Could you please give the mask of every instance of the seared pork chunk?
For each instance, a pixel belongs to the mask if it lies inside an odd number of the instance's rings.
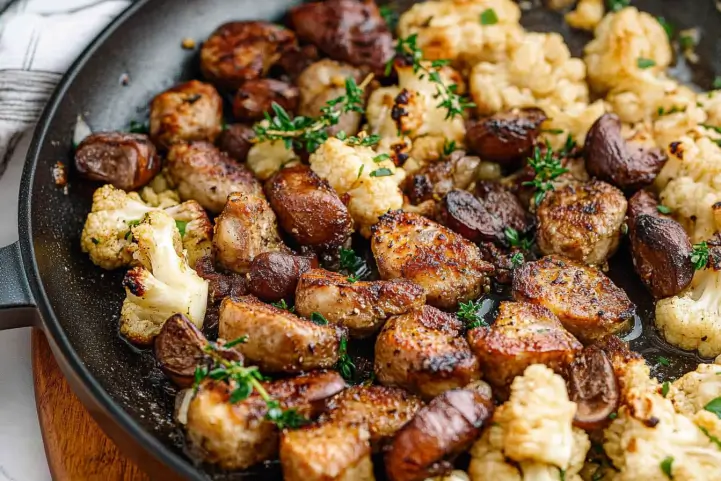
[[[299,244],[321,248],[331,248],[343,245],[353,232],[353,222],[346,206],[327,181],[321,178],[304,164],[282,169],[272,176],[265,184],[265,190],[269,203],[278,216],[281,227],[296,240]]]
[[[247,296],[236,299],[226,298],[220,306],[219,337],[226,339],[235,339],[247,335],[247,341],[235,347],[249,362],[256,365],[264,372],[275,372],[296,373],[313,369],[332,367],[338,361],[340,333],[332,326],[319,325],[285,310],[263,303],[253,296]]]
[[[484,326],[474,328],[468,331],[467,336],[471,348],[480,360],[485,379],[502,395],[515,377],[521,375],[526,368],[533,364],[544,364],[560,373],[574,358],[575,354],[583,348],[580,342],[565,329],[553,313],[546,308],[525,302],[501,302],[496,320],[490,327]]]
[[[187,141],[203,141],[214,142],[222,130],[222,99],[213,86],[196,80],[191,80],[161,93],[154,97],[150,105],[149,124],[149,136],[156,146],[167,149],[175,143]]]
[[[423,289],[411,281],[400,279],[388,281],[360,281],[350,282],[347,276],[321,269],[314,269],[301,275],[296,289],[295,308],[299,315],[309,318],[314,311],[320,313],[331,323],[346,327],[353,337],[365,337],[373,334],[379,330],[388,317],[408,312],[424,305],[426,296]]]
[[[428,478],[449,473],[453,468],[453,458],[465,450],[477,438],[486,423],[491,419],[494,409],[490,387],[481,381],[463,388],[447,391],[432,400],[427,406],[420,409],[412,420],[399,431],[385,455],[386,470],[390,481],[422,481]]]
[[[404,182],[403,189],[408,196],[412,204],[417,205],[429,200],[437,200],[442,198],[453,189],[467,189],[475,179],[477,169],[481,162],[479,157],[468,155],[463,151],[455,151],[445,160],[429,164],[413,175],[406,178]]]
[[[228,400],[235,386],[223,382],[205,381],[200,385],[189,406],[187,416],[186,432],[191,451],[207,462],[228,470],[245,469],[257,463],[275,458],[278,454],[279,432],[276,425],[266,419],[267,404],[255,391],[243,401],[233,404]],[[323,401],[341,391],[345,386],[343,379],[336,372],[314,372],[309,374],[262,384],[271,397],[279,401],[282,409],[295,409],[301,416],[312,418],[318,415],[323,405]]]
[[[195,269],[198,275],[209,283],[209,304],[214,305],[218,304],[225,298],[229,296],[239,297],[248,294],[248,280],[244,275],[233,273],[219,272],[216,268],[211,256],[206,256],[201,258],[196,262]]]
[[[177,143],[169,150],[167,158],[167,171],[169,179],[178,192],[183,200],[196,200],[202,206],[214,214],[220,213],[225,205],[229,194],[236,192],[263,196],[261,184],[246,167],[230,159],[226,154],[221,152],[212,144],[205,142]]]
[[[256,195],[239,193],[234,193],[229,196],[226,204],[221,214],[217,217],[214,229],[213,244],[214,257],[219,266],[231,271],[239,273],[248,273],[253,260],[257,255],[268,252],[291,253],[285,245],[279,235],[275,214],[266,200]]]
[[[515,271],[513,281],[513,295],[516,300],[529,302],[545,307],[555,314],[566,329],[584,343],[590,343],[607,335],[618,333],[628,328],[636,308],[623,290],[618,287],[598,269],[557,256],[547,256],[537,261],[524,264]]]
[[[273,104],[277,104],[288,112],[294,112],[297,108],[299,93],[297,87],[279,80],[268,78],[262,78],[245,81],[237,91],[233,101],[233,114],[236,120],[250,122],[259,121],[265,118],[265,114],[273,115]]]
[[[463,336],[463,325],[459,319],[430,306],[423,306],[422,308],[403,315],[390,318],[383,328],[376,341],[374,367],[376,378],[382,385],[402,387],[420,395],[425,399],[430,399],[447,390],[463,386],[480,378],[480,370],[478,361],[474,356]]]
[[[599,181],[591,181],[586,183],[573,183],[547,194],[537,209],[538,229],[537,239],[539,248],[543,254],[559,254],[592,265],[602,265],[615,252],[620,242],[621,228],[626,214],[627,202],[621,191],[607,183]]]
[[[455,309],[459,302],[464,302],[478,297],[488,284],[488,275],[494,270],[491,265],[482,260],[478,247],[445,227],[417,214],[394,211],[386,214],[372,228],[371,248],[376,260],[379,272],[383,279],[404,278],[415,282],[425,289],[428,304],[445,309]]]

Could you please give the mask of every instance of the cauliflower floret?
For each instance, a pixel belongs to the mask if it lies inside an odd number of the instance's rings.
[[[184,255],[180,249],[180,235],[174,219],[163,211],[154,211],[147,214],[141,223],[131,229],[135,244],[133,256],[141,266],[130,269],[123,280],[126,296],[121,309],[120,332],[132,342],[144,345],[150,344],[170,316],[179,313],[186,315],[198,328],[202,327],[205,314],[208,292],[208,282],[198,276],[194,270],[190,268]]]
[[[299,161],[293,149],[287,147],[283,141],[276,140],[256,143],[249,150],[246,163],[249,169],[261,180],[266,180],[283,167],[289,165],[293,165]]]
[[[675,412],[671,401],[660,394],[655,380],[649,378],[647,365],[641,360],[630,361],[628,368],[618,377],[622,388],[622,403],[616,418],[604,432],[604,449],[618,472],[612,481],[668,481],[669,477],[662,471],[662,464],[669,458],[674,459],[670,466],[672,478],[687,481],[709,481],[721,478],[721,452],[692,419]]]
[[[594,30],[604,17],[605,9],[603,0],[580,0],[575,9],[565,15],[565,19],[568,24],[575,28],[586,30]]]
[[[370,236],[370,227],[378,222],[378,218],[390,210],[400,209],[403,204],[403,196],[398,186],[405,177],[404,169],[395,167],[393,162],[379,155],[372,148],[348,145],[336,138],[330,138],[319,147],[310,157],[309,161],[311,169],[322,178],[326,179],[340,196],[348,194],[350,200],[348,204],[349,211],[360,231],[365,236]]]
[[[697,96],[697,102],[707,115],[706,124],[721,128],[721,90],[715,90]]]
[[[672,51],[667,34],[656,18],[633,7],[627,7],[617,12],[606,15],[595,30],[595,38],[586,45],[584,59],[587,66],[590,85],[599,94],[604,94],[621,83],[630,79],[636,79],[645,74],[656,74],[665,70],[672,62]]]
[[[152,179],[150,183],[142,188],[139,192],[140,199],[146,204],[155,207],[165,208],[180,204],[180,198],[178,192],[172,189],[165,174],[162,172]],[[132,195],[133,193],[128,194]]]
[[[521,13],[517,4],[510,0],[443,0],[416,3],[399,18],[398,32],[402,38],[417,33],[419,46],[423,50],[425,58],[432,60],[449,59],[460,69],[472,66],[480,61],[498,62],[505,59],[509,46],[517,42],[522,35],[523,30],[519,23]],[[481,14],[493,11],[486,16],[495,14],[498,22],[481,22]]]
[[[721,397],[721,357],[718,357],[714,364],[700,364],[695,371],[689,372],[673,383],[672,388],[667,397],[671,400],[677,412],[690,416],[704,409],[705,406],[714,399]]]
[[[559,108],[554,105],[549,105],[545,107],[545,112],[548,118],[543,124],[542,128],[544,132],[542,140],[549,142],[554,149],[559,149],[563,148],[569,135],[573,138],[580,147],[584,145],[586,136],[589,130],[596,120],[606,112],[606,108],[603,101],[599,100],[589,105],[582,103],[574,104],[562,109]]]
[[[182,241],[184,248],[188,250],[192,267],[198,258],[210,253],[212,230],[212,226],[206,213],[196,201],[188,201],[181,204],[174,203],[164,209],[143,203],[139,194],[135,192],[127,193],[108,184],[94,191],[91,211],[87,217],[81,237],[81,249],[88,254],[92,262],[100,267],[110,270],[133,264],[132,246],[130,228],[142,220],[147,213],[164,210],[176,220],[178,228],[183,230]],[[168,195],[160,205],[166,205],[172,197]]]
[[[481,62],[474,67],[470,75],[470,90],[478,111],[482,115],[509,110],[515,107],[526,107],[537,106],[543,109],[552,105],[561,109],[575,104],[588,102],[588,88],[585,81],[586,69],[582,59],[572,58],[570,52],[561,35],[554,33],[527,33],[516,47],[510,51],[508,61],[499,63]]]
[[[564,379],[543,365],[532,365],[512,382],[510,400],[497,409],[491,425],[471,450],[472,459],[469,470],[472,481],[483,481],[489,479],[501,481],[527,481],[558,480],[562,469],[566,480],[581,480],[578,474],[583,466],[585,457],[590,447],[589,437],[582,430],[571,427],[576,408],[575,403],[569,401]],[[508,460],[519,465],[511,464]]]

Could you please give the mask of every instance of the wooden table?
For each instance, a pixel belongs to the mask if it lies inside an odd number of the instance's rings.
[[[44,334],[35,328],[32,333],[32,358],[35,392],[38,414],[50,471],[55,481],[82,481],[89,480],[118,481],[123,480],[146,481],[150,478],[120,452],[114,444],[101,430],[72,392],[53,356]]]

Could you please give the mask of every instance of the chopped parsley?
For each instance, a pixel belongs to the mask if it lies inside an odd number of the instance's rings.
[[[667,380],[666,382],[664,382],[661,389],[661,393],[663,397],[666,397],[670,389],[670,384]]]
[[[360,279],[356,275],[352,274],[348,276],[346,280],[350,283],[355,283],[359,281]]]
[[[532,250],[533,244],[533,240],[521,237],[518,231],[510,227],[504,229],[504,234],[510,246],[519,248],[525,251],[529,251]]]
[[[185,236],[188,223],[187,221],[180,221],[176,220],[175,222],[181,237],[181,238]]]
[[[657,359],[658,363],[663,366],[668,366],[670,365],[670,361],[666,358],[662,356],[658,356]]]
[[[617,412],[613,412],[608,415],[608,419],[612,420],[616,419],[618,415]]]
[[[667,215],[671,213],[671,209],[668,207],[664,205],[659,204],[657,207],[657,210],[659,213]]]
[[[147,134],[149,131],[149,127],[147,123],[133,120],[131,120],[130,123],[129,128],[129,132],[132,133],[136,133]]]
[[[662,26],[666,33],[669,39],[672,39],[674,34],[674,28],[671,23],[666,20],[665,17],[659,16],[657,20],[661,26]]]
[[[522,253],[520,252],[515,252],[511,257],[510,259],[512,267],[512,268],[516,268],[521,266],[524,262],[524,257]]]
[[[717,397],[704,406],[704,410],[708,411],[716,415],[721,419],[721,397]]]
[[[397,25],[399,17],[398,12],[390,5],[384,5],[379,7],[379,12],[381,16],[384,20],[387,25],[389,30],[394,31]]]
[[[708,244],[704,241],[693,245],[693,248],[691,256],[691,261],[694,266],[694,270],[701,270],[705,269],[708,264],[709,260],[709,251]]]
[[[338,370],[343,378],[348,381],[353,381],[356,376],[357,368],[347,352],[347,339],[344,335],[340,340],[339,347],[339,358],[336,365],[337,370]]]
[[[279,309],[286,310],[289,312],[294,312],[294,307],[290,306],[286,303],[285,299],[281,299],[281,300],[277,302],[271,303],[271,305]]]
[[[328,321],[327,320],[321,313],[317,312],[312,312],[310,318],[311,322],[321,326],[328,325]]]
[[[498,17],[494,9],[490,8],[483,11],[480,16],[480,23],[483,25],[494,25],[498,23]]]
[[[657,115],[659,116],[663,116],[672,114],[677,113],[681,113],[686,112],[686,107],[673,106],[668,109],[664,109],[664,107],[659,107],[657,110]]]
[[[379,163],[390,159],[391,158],[389,154],[387,153],[381,153],[373,158],[373,162],[375,163]]]
[[[672,470],[672,466],[674,459],[673,457],[669,456],[662,461],[661,460],[660,467],[661,471],[669,478],[667,479],[673,479]]]
[[[393,172],[388,168],[380,168],[373,171],[368,175],[371,177],[379,177],[392,176]]]
[[[647,69],[656,66],[656,62],[652,59],[645,58],[641,57],[640,56],[637,60],[637,64],[638,68],[643,69]]]

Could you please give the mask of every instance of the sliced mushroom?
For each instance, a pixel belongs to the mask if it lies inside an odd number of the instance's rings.
[[[525,109],[517,109],[507,112],[499,113],[472,123],[467,127],[466,136],[466,143],[471,151],[485,160],[499,163],[505,166],[515,166],[525,157],[529,155],[540,133],[541,125],[547,118],[544,112],[537,108],[529,108]]]
[[[462,190],[452,190],[442,199],[439,215],[439,222],[473,242],[489,241],[494,242],[501,242],[505,239],[504,226],[500,218],[488,210],[485,205],[469,192]]]
[[[466,449],[480,433],[482,428],[491,417],[494,409],[490,387],[482,382],[477,382],[470,386],[447,391],[435,398],[425,407],[420,409],[413,419],[398,432],[385,456],[386,472],[390,481],[419,481],[449,473],[453,468],[452,459]]]
[[[205,337],[187,317],[182,314],[175,314],[167,320],[156,337],[154,343],[154,354],[164,373],[177,385],[181,387],[189,387],[193,384],[196,367],[201,364],[207,355],[205,349],[209,343]],[[243,357],[240,353],[232,349],[224,349],[221,344],[214,349],[230,361],[242,361]]]
[[[637,190],[651,184],[663,167],[667,159],[662,150],[654,147],[649,148],[641,144],[629,141],[623,138],[621,130],[621,122],[617,115],[608,113],[600,117],[589,130],[584,147],[584,154],[586,161],[586,168],[590,174],[600,179],[611,183],[622,189],[632,191]]]
[[[509,227],[521,233],[527,232],[532,227],[533,219],[524,208],[521,202],[517,196],[498,182],[482,181],[476,182],[475,195],[486,208],[490,212],[496,217],[500,219],[504,228]]]
[[[204,77],[224,89],[236,89],[245,81],[262,77],[281,57],[286,50],[293,49],[296,45],[296,40],[293,32],[281,26],[262,21],[239,21],[224,24],[217,28],[204,43],[200,53],[200,68]]]
[[[75,153],[75,165],[78,172],[81,176],[87,179],[111,184],[116,187],[127,191],[136,190],[149,182],[160,170],[162,163],[154,146],[146,135],[140,134],[116,132],[102,132],[89,135],[78,146]]]
[[[288,112],[292,112],[296,110],[299,100],[299,91],[297,87],[282,81],[268,78],[247,80],[238,88],[233,101],[233,114],[236,119],[242,121],[255,121],[263,119],[266,113],[271,113],[273,104],[278,105]]]
[[[657,198],[642,189],[631,197],[628,204],[628,217],[629,235],[631,243],[631,251],[635,269],[651,293],[657,298],[669,297],[677,294],[687,287],[693,278],[694,270],[691,260],[692,247],[689,237],[681,225],[669,216],[660,213]]]
[[[302,274],[318,266],[317,258],[296,255],[283,252],[266,252],[255,257],[251,263],[248,278],[248,284],[250,292],[260,299],[267,302],[276,302],[282,299],[288,299],[292,298],[299,280]]]
[[[592,430],[604,427],[608,422],[610,414],[617,410],[620,398],[619,386],[614,372],[613,365],[603,350],[596,346],[589,346],[579,353],[569,367],[568,382],[569,399],[577,404],[577,410],[574,420],[574,425],[585,430]]]
[[[253,144],[252,139],[256,136],[252,128],[243,124],[230,124],[223,130],[218,139],[217,144],[219,149],[224,152],[233,159],[239,162],[245,162],[249,151]]]

